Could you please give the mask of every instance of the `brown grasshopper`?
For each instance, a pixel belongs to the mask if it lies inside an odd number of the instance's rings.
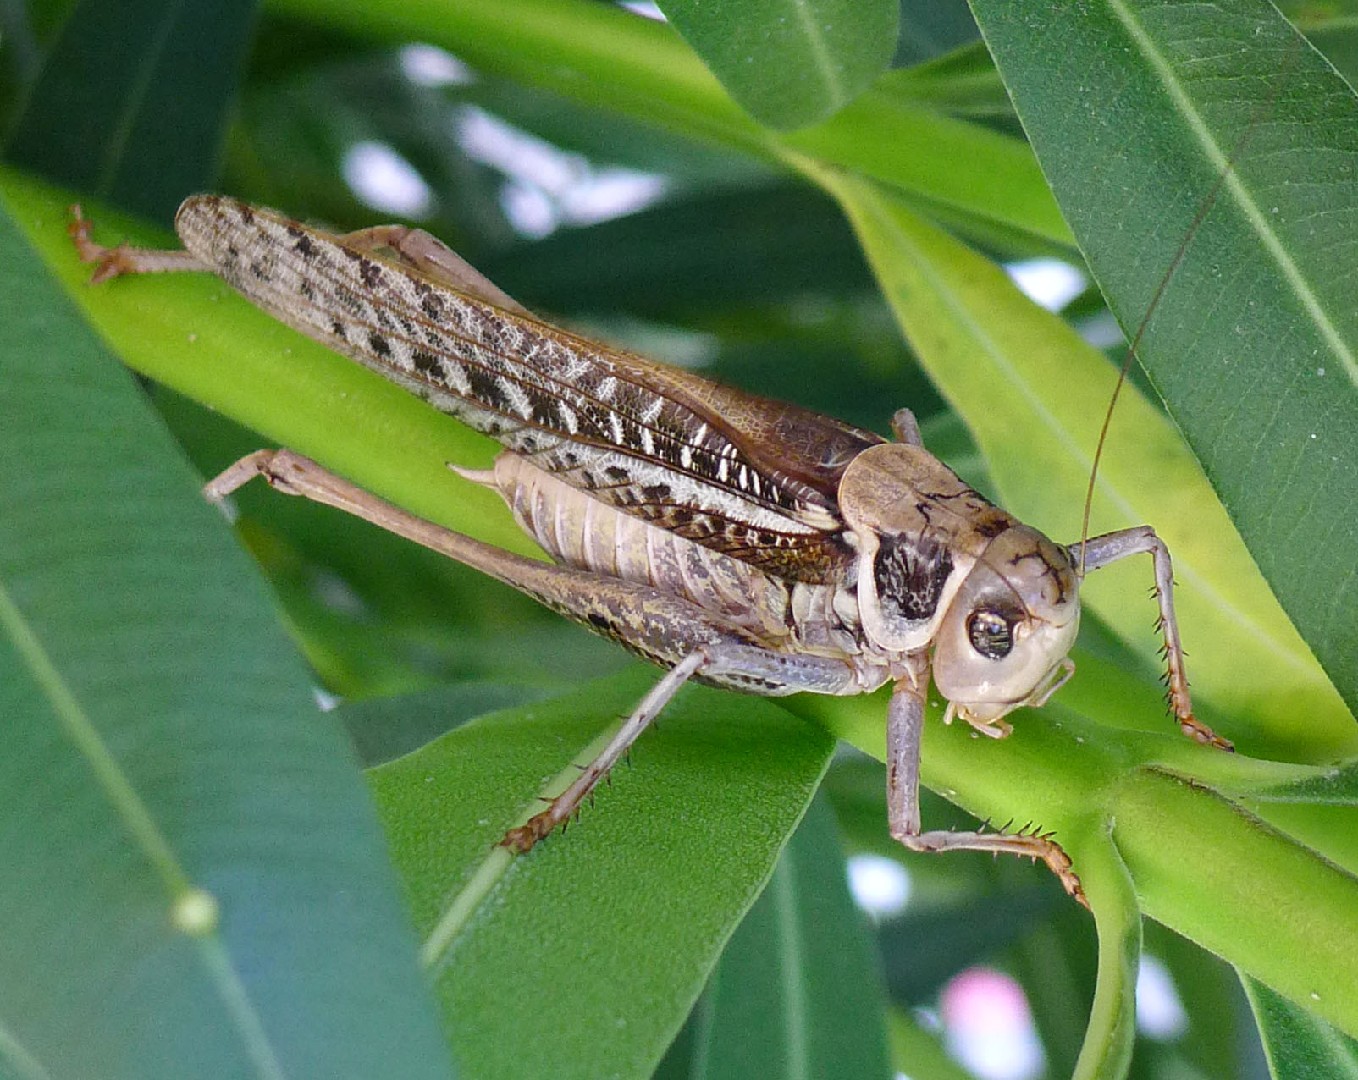
[[[668,670],[594,761],[542,811],[500,841],[521,853],[565,822],[682,685],[691,679],[748,693],[856,695],[893,683],[887,720],[888,808],[891,835],[911,850],[1009,852],[1043,859],[1074,897],[1083,895],[1069,859],[1049,835],[921,830],[918,763],[929,675],[948,702],[945,720],[959,716],[987,737],[1005,737],[1012,709],[1043,704],[1072,674],[1082,574],[1137,553],[1151,554],[1168,670],[1170,706],[1185,735],[1225,749],[1230,745],[1193,717],[1174,611],[1170,554],[1150,527],[1126,529],[1063,547],[990,503],[925,450],[909,409],[894,416],[895,442],[805,409],[756,397],[576,336],[537,319],[429,234],[396,225],[335,236],[230,198],[206,195],[186,199],[175,218],[182,252],[95,245],[77,207],[70,231],[82,259],[96,264],[94,282],[129,273],[209,270],[278,319],[402,386],[430,404],[497,439],[506,447],[489,471],[455,471],[497,491],[555,565],[515,555],[416,518],[287,450],[255,452],[206,485],[219,500],[257,474],[282,491],[338,507],[494,576]]]

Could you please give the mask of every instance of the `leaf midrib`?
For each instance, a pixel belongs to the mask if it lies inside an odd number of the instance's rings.
[[[4,583],[0,581],[0,628],[14,647],[71,743],[87,763],[116,816],[149,862],[168,895],[167,921],[174,926],[173,907],[202,890],[196,888],[136,788],[100,735],[90,717]],[[191,933],[208,974],[236,1029],[257,1076],[269,1080],[285,1080],[288,1076],[218,932]]]

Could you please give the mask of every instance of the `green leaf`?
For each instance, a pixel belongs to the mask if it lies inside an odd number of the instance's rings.
[[[860,912],[849,896],[833,813],[824,797],[817,799],[783,853],[764,892],[729,943],[693,1016],[696,1029],[690,1050],[695,1064],[687,1074],[693,1080],[742,1080],[750,1076],[771,1077],[863,1078],[889,1076],[884,1023],[885,998]]]
[[[424,941],[423,955],[458,1056],[469,1076],[647,1076],[679,1029],[727,940],[771,874],[779,853],[810,801],[834,746],[831,738],[769,703],[694,687],[683,692],[633,750],[633,766],[621,768],[574,825],[518,858],[496,844],[505,831],[542,806],[538,798],[578,775],[572,762],[590,760],[619,717],[631,711],[656,676],[653,670],[635,670],[560,698],[473,720],[416,752],[371,772],[374,788]],[[532,1038],[523,1037],[524,1014],[532,1016]]]
[[[797,128],[825,118],[855,98],[887,65],[896,47],[899,12],[897,0],[744,0],[740,3],[714,4],[693,0],[663,0],[661,6],[673,25],[737,102],[759,121],[773,128]]]
[[[936,59],[908,68],[894,70],[878,80],[876,87],[879,91],[897,94],[930,104],[952,115],[1013,119],[1013,108],[988,50],[980,41],[961,47]]]
[[[893,1066],[908,1076],[926,1077],[930,1080],[974,1080],[974,1074],[953,1060],[940,1044],[938,1034],[927,1030],[913,1019],[899,1012],[893,1012],[889,1027]]]
[[[1323,773],[1278,784],[1272,784],[1256,789],[1252,792],[1256,797],[1270,801],[1338,804],[1342,806],[1358,806],[1358,762],[1351,761]]]
[[[463,482],[448,470],[446,462],[484,468],[496,451],[494,442],[433,412],[408,393],[308,341],[230,295],[219,281],[205,274],[113,282],[111,288],[88,288],[89,269],[75,260],[64,231],[64,200],[40,185],[13,174],[0,174],[0,193],[33,230],[34,240],[61,269],[68,289],[122,358],[142,373],[298,452],[325,458],[328,466],[425,518],[525,554],[536,550],[505,512],[499,497]],[[98,234],[166,245],[170,238],[128,228],[116,218],[101,216]]]
[[[1358,532],[1351,523],[1358,500],[1358,319],[1349,278],[1358,248],[1358,174],[1349,148],[1358,118],[1358,101],[1345,81],[1263,0],[1187,9],[1133,1],[1058,8],[1041,1],[977,0],[975,12],[1039,156],[1097,280],[1129,335],[1155,307],[1138,345],[1139,358],[1200,461],[1267,580],[1351,708],[1358,703]]]
[[[0,713],[5,719],[6,752],[0,759],[0,830],[6,870],[0,877],[0,1056],[26,1077],[375,1076],[447,1077],[449,1066],[372,809],[343,737],[313,706],[309,675],[281,634],[266,590],[125,371],[106,354],[5,213],[0,215],[0,291],[9,312],[0,352],[0,600]]]
[[[1341,1080],[1358,1077],[1358,1040],[1345,1035],[1253,979],[1245,978],[1243,982],[1262,1036],[1271,1076],[1278,1080]]]
[[[784,136],[758,126],[738,108],[672,29],[607,6],[571,0],[519,0],[508,6],[497,0],[411,0],[399,5],[356,4],[349,0],[271,0],[271,9],[383,40],[435,42],[488,72],[520,79],[586,104],[618,112],[702,141],[711,141],[785,166],[790,152],[863,171],[955,216],[980,234],[995,234],[1012,243],[1016,234],[1051,245],[1069,245],[1070,234],[1027,147],[1019,140],[944,115],[906,96],[870,90],[828,121]],[[970,163],[968,184],[954,184],[954,166],[959,159]]]
[[[5,159],[168,225],[180,200],[188,194],[210,187],[216,173],[225,127],[254,22],[256,0],[195,4],[174,0],[83,0],[71,13],[5,144]]]
[[[948,116],[899,92],[888,79],[881,90],[875,87],[829,122],[783,136],[778,147],[785,161],[803,155],[871,177],[900,190],[929,211],[954,217],[962,228],[983,233],[986,225],[1027,233],[1047,243],[1047,247],[1068,246],[1071,238],[1029,149],[1021,140],[975,123]],[[967,184],[956,184],[957,161],[970,162]]]
[[[337,712],[364,767],[381,765],[418,750],[438,737],[476,717],[524,705],[543,696],[543,691],[521,684],[470,681],[454,683],[416,694],[393,695],[346,703]]]
[[[1128,775],[1108,804],[1114,843],[1133,872],[1146,914],[1171,927],[1352,1034],[1358,1031],[1358,972],[1353,969],[1348,943],[1358,931],[1358,876],[1219,795],[1201,791],[1155,769]],[[1195,837],[1210,833],[1212,841],[1183,847],[1165,838],[1183,825],[1185,812],[1193,815]],[[1322,959],[1323,974],[1309,961],[1332,953],[1344,959],[1335,966]],[[1192,873],[1184,873],[1184,860],[1192,861]],[[1306,965],[1296,963],[1296,956],[1309,957]]]
[[[1073,1075],[1073,1080],[1094,1080],[1101,1077],[1124,1076],[1130,1064],[1135,1034],[1135,994],[1141,947],[1141,920],[1132,879],[1118,852],[1112,846],[1087,846],[1080,864],[1081,879],[1095,917],[1099,944],[1097,982],[1088,1028]]]

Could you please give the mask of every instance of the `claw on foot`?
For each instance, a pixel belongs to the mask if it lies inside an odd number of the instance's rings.
[[[499,846],[507,848],[518,854],[525,854],[534,846],[539,838],[534,831],[525,826],[509,829],[499,842]]]
[[[507,848],[518,854],[526,854],[541,840],[551,833],[558,823],[547,810],[529,819],[525,824],[508,830],[499,842],[498,846]]]
[[[1182,733],[1197,742],[1227,752],[1234,752],[1234,747],[1232,742],[1218,735],[1209,727],[1199,721],[1191,714],[1179,720]]]
[[[90,280],[90,284],[99,284],[119,275],[129,272],[132,268],[128,261],[126,245],[111,248],[95,243],[91,237],[91,222],[84,216],[80,204],[75,204],[70,207],[71,220],[66,228],[78,255],[82,262],[94,264],[95,270]]]
[[[1007,834],[1007,828],[999,831],[1001,835],[1012,835],[1025,840],[1030,847],[1029,854],[1035,859],[1040,858],[1061,883],[1067,894],[1089,910],[1090,906],[1078,875],[1073,871],[1073,862],[1063,848],[1053,838],[1053,833],[1040,831],[1030,824],[1011,834]]]
[[[1087,909],[1091,908],[1084,891],[1079,876],[1074,871],[1071,859],[1060,846],[1046,836],[1034,838],[1041,841],[1043,850],[1037,854],[1060,881],[1067,894]]]

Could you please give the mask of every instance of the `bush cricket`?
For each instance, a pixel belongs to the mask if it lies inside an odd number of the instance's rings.
[[[523,558],[413,517],[288,450],[259,451],[233,464],[205,488],[219,500],[258,474],[279,490],[337,507],[491,575],[667,670],[601,753],[564,792],[500,843],[522,853],[566,821],[682,685],[690,679],[747,693],[855,695],[893,684],[887,718],[888,812],[891,835],[910,850],[1006,852],[1043,859],[1074,897],[1083,899],[1078,877],[1061,846],[1040,831],[926,831],[919,814],[919,755],[929,677],[948,702],[945,720],[959,717],[990,738],[1010,735],[1008,712],[1043,704],[1071,674],[1082,574],[1138,553],[1152,556],[1172,712],[1185,735],[1226,750],[1231,745],[1194,718],[1174,611],[1170,554],[1150,527],[1126,529],[1062,546],[987,501],[925,450],[909,409],[894,416],[895,442],[808,410],[746,394],[593,342],[538,320],[427,232],[388,225],[337,236],[226,197],[200,194],[184,201],[174,223],[185,250],[161,251],[96,245],[77,206],[70,230],[81,259],[96,264],[95,283],[128,273],[210,271],[278,319],[500,441],[505,448],[488,471],[455,471],[500,493],[519,524],[552,557],[552,564]]]

